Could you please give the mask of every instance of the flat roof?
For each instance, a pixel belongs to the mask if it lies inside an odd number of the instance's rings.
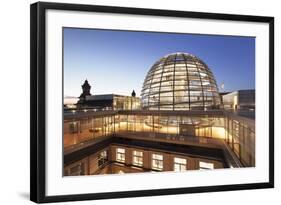
[[[133,97],[128,95],[111,94],[99,94],[101,95],[96,95],[86,96],[86,100],[92,101],[93,100],[113,100],[114,97]],[[140,97],[136,97],[134,98],[138,98]]]
[[[124,115],[132,115],[153,116],[173,116],[194,117],[202,117],[206,116],[211,117],[232,117],[230,118],[235,119],[238,121],[243,121],[247,122],[251,126],[255,127],[255,119],[247,117],[245,116],[247,115],[239,115],[239,112],[228,111],[224,110],[207,110],[205,111],[201,110],[197,110],[181,111],[183,110],[175,111],[169,110],[165,111],[161,110],[160,111],[156,110],[121,110],[115,111],[111,110],[109,111],[89,111],[85,112],[67,113],[64,114],[64,120],[76,120],[94,117],[99,117],[117,115],[115,114]]]

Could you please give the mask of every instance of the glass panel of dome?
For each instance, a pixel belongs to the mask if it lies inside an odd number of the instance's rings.
[[[213,93],[212,92],[208,92],[204,91],[204,96],[208,96],[212,97],[213,95]]]
[[[149,93],[151,97],[152,96],[160,94],[159,93],[159,87],[155,87],[151,88]]]
[[[202,91],[192,91],[194,90],[190,91],[190,96],[201,96],[202,95]]]
[[[179,70],[186,69],[186,65],[184,61],[180,61],[182,62],[177,62],[175,68],[175,70]]]
[[[159,87],[160,85],[160,83],[153,83],[152,82],[151,87]]]
[[[167,71],[163,72],[163,77],[167,76],[174,75],[174,69],[170,69],[170,71]]]
[[[159,73],[154,72],[153,78],[161,78],[162,74],[162,68],[159,72]]]
[[[150,86],[151,82],[151,80],[147,80],[143,85],[144,88],[146,88]]]
[[[172,97],[173,96],[173,92],[162,92],[161,94],[160,92],[160,97]]]
[[[166,86],[172,88],[173,82],[174,81],[165,81],[163,82],[162,80],[161,87],[164,86],[162,87]]]
[[[175,82],[181,82],[182,81],[183,82],[188,80],[186,79],[188,79],[186,74],[182,75],[176,75],[175,78]]]
[[[162,69],[159,69],[155,71],[154,74],[154,75],[159,74],[163,73],[162,72]]]
[[[194,97],[190,96],[190,103],[194,103],[192,102],[197,101],[198,97]]]
[[[194,108],[198,107],[196,108],[201,107],[203,110],[203,101],[195,101],[197,102],[192,102],[190,103],[190,107]]]
[[[176,59],[174,60],[179,61],[184,61],[185,60],[184,57],[184,55],[183,57],[180,53],[180,55],[176,55]]]
[[[185,70],[181,71],[175,71],[174,74],[176,76],[186,76],[187,75]]]
[[[173,108],[173,106],[171,105],[162,105],[160,108],[160,110],[172,110]]]
[[[171,91],[172,89],[172,87],[170,86],[161,86],[160,90],[161,94],[163,92]]]
[[[185,80],[186,76],[180,76],[182,77],[177,77],[177,82],[176,80],[174,84],[177,85],[187,85],[188,81],[186,79]]]
[[[147,89],[143,91],[143,97],[147,97],[147,96],[149,92],[149,90]]]
[[[153,78],[152,83],[157,83],[161,81],[161,78]]]
[[[187,66],[188,70],[192,71],[197,70],[196,68],[198,67],[193,63],[189,62],[190,63],[186,62],[186,68]]]
[[[166,63],[165,61],[165,66],[174,66],[174,62],[168,61]]]
[[[146,81],[151,79],[154,73],[155,72],[151,72],[147,75],[146,80]]]
[[[199,71],[200,76],[203,77],[208,77],[207,74],[207,73],[201,71],[200,73]]]
[[[169,68],[174,68],[175,63],[171,61],[165,61],[164,66],[162,67]]]
[[[201,85],[201,81],[199,80],[193,80],[189,81],[190,85]]]
[[[167,73],[173,74],[174,70],[174,67],[170,68],[165,67],[163,71],[163,75],[165,75]]]
[[[184,90],[185,86],[175,86],[174,95],[174,96],[181,97],[185,96],[189,93],[188,92],[187,93],[185,88]]]
[[[151,93],[150,91],[149,100],[153,100],[151,101],[156,100],[157,100],[159,96],[159,93],[153,94],[152,95],[152,91]]]
[[[179,111],[185,109],[185,110],[189,110],[189,104],[184,104],[186,105],[180,105],[182,106],[176,105],[174,108],[174,110],[178,110]]]
[[[149,106],[154,106],[158,105],[159,107],[159,101],[158,100],[156,101],[149,101]]]
[[[197,79],[199,79],[198,72],[196,71],[194,72],[188,72],[188,76],[190,80]]]
[[[160,97],[160,103],[164,104],[163,103],[165,104],[166,103],[172,103],[173,101],[173,97]]]
[[[209,85],[210,83],[210,79],[208,78],[205,79],[201,78],[202,84],[203,85]]]
[[[187,84],[188,80],[187,82],[187,76],[186,75],[183,75],[179,76],[175,76],[175,84]]]
[[[189,97],[187,96],[183,96],[185,97],[181,97],[180,101],[183,102],[189,102]],[[176,106],[176,105],[175,104],[175,106]]]
[[[184,94],[184,92],[180,92],[178,91],[185,90],[186,90],[186,86],[181,85],[183,86],[181,86],[177,85],[179,86],[174,86],[174,92],[178,92],[174,94],[176,95],[180,95],[177,93],[181,93]]]
[[[194,85],[188,85],[188,89],[191,91],[202,91],[202,88]]]

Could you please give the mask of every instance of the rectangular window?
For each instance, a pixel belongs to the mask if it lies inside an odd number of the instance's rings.
[[[186,169],[186,159],[180,158],[176,158],[175,156],[174,161],[174,171],[185,171]]]
[[[204,162],[200,161],[199,164],[199,169],[202,170],[207,170],[214,169],[214,164],[212,163]]]
[[[163,155],[156,154],[152,154],[152,169],[159,170],[163,170]]]
[[[108,160],[107,155],[107,151],[102,151],[102,152],[98,154],[98,167],[100,167],[104,165]]]
[[[143,164],[143,152],[139,151],[133,151],[133,165],[140,166],[144,165]]]
[[[116,161],[121,162],[125,162],[125,149],[121,148],[117,148],[116,151]]]
[[[76,164],[69,169],[69,175],[72,176],[76,176],[85,175],[85,168],[84,170],[85,164],[83,162],[79,162],[81,163]]]
[[[78,123],[76,122],[71,122],[69,125],[69,131],[71,134],[78,133]]]

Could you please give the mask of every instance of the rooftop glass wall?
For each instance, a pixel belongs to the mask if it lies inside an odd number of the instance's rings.
[[[72,119],[69,118],[64,121],[64,147],[66,148],[90,141],[100,140],[113,134],[123,136],[134,136],[148,140],[157,140],[175,143],[188,143],[193,140],[198,140],[195,142],[208,144],[209,143],[208,139],[215,139],[222,140],[227,143],[242,163],[246,166],[254,166],[255,162],[255,128],[253,124],[248,122],[250,120],[239,120],[237,116],[232,117],[223,115],[181,116],[169,114],[162,112],[152,114],[141,112],[134,113],[126,112],[124,113],[121,112],[113,114],[113,113],[95,116],[78,118],[73,115]]]

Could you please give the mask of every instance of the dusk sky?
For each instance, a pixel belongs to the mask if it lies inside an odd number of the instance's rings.
[[[115,94],[130,95],[133,89],[139,97],[144,79],[148,71],[155,62],[162,57],[168,54],[176,52],[184,52],[194,54],[206,63],[213,73],[217,81],[218,87],[224,82],[224,91],[233,91],[241,89],[255,89],[255,38],[251,37],[243,37],[204,35],[178,34],[147,32],[117,31],[107,30],[85,29],[78,29],[64,28],[64,96],[72,96],[77,97],[82,93],[81,86],[86,78],[92,87],[91,94]]]

